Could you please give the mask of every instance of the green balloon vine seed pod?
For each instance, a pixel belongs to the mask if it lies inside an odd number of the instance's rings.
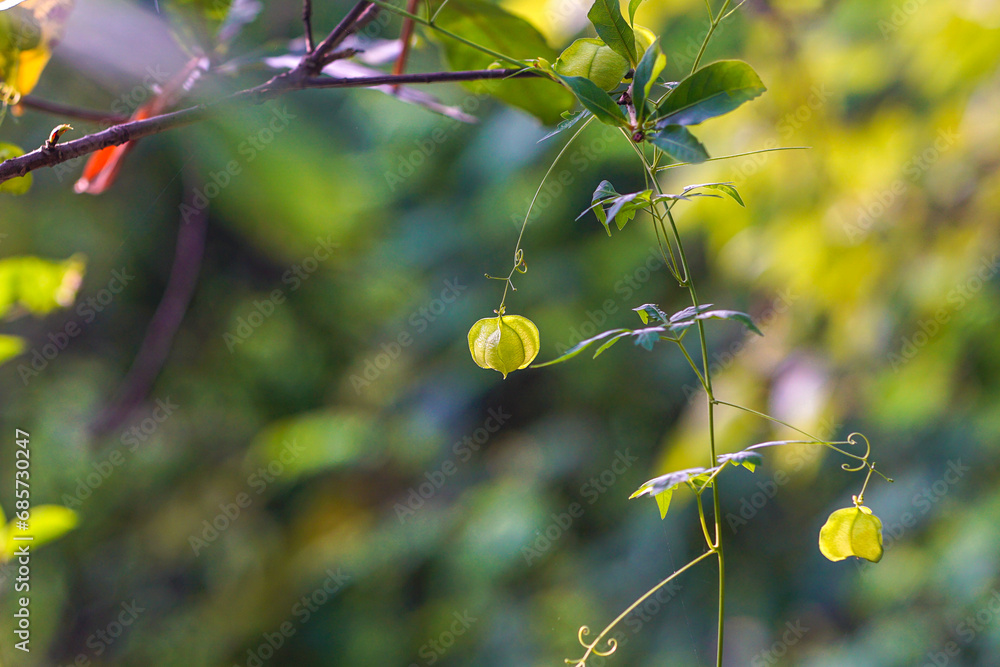
[[[509,372],[527,367],[536,357],[540,347],[540,339],[538,330],[534,323],[522,316],[514,315],[502,315],[477,321],[470,330],[468,336],[470,351],[476,364],[484,369],[493,369],[502,373],[505,379]]]
[[[831,561],[839,561],[851,556],[863,558],[872,562],[879,562],[883,556],[882,527],[881,521],[864,505],[857,506],[838,510],[832,513],[820,531],[819,546],[821,553]]]

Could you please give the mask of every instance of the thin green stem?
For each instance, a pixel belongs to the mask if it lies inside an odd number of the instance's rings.
[[[745,411],[786,427],[798,432],[813,440],[821,441],[823,440],[805,431],[776,418],[761,412],[739,405],[716,399],[714,402],[719,405],[723,405]]]
[[[590,116],[573,134],[553,160],[541,181],[529,205],[515,245],[514,256],[514,265],[506,279],[506,282],[501,302],[500,309],[504,307],[508,290],[511,286],[511,279],[523,262],[523,254],[521,250],[521,243],[532,210],[547,179],[550,175],[558,162],[573,142],[596,117]]]
[[[703,162],[726,160],[758,154],[778,151],[795,150],[807,150],[811,147],[803,146],[794,146],[792,147],[778,147],[766,149],[762,149],[724,156],[710,157]],[[661,166],[656,168],[657,172],[690,165],[692,163],[681,162]]]
[[[589,644],[584,641],[583,637],[589,635],[589,628],[585,626],[581,627],[578,637],[581,644],[587,649],[584,655],[579,660],[566,660],[565,662],[576,667],[584,667],[588,658],[593,654],[603,656],[610,655],[617,647],[617,641],[612,638],[609,642],[608,650],[599,651],[595,648],[607,634],[630,613],[657,591],[672,580],[701,561],[715,553],[711,550],[704,553],[673,573],[649,590],[630,605],[617,617]]]
[[[723,19],[727,16],[726,11],[728,8],[731,0],[726,0],[717,14],[713,18],[710,6],[709,7],[710,25],[699,51],[692,65],[691,73],[695,72],[715,31]]]
[[[699,370],[696,364],[690,356],[682,342],[679,340],[675,340],[682,353],[694,372],[695,372],[703,388],[708,392],[708,386],[706,381]]]
[[[709,548],[710,549],[714,550],[715,546],[709,532],[706,521],[703,503],[701,499],[700,491],[696,491],[695,495],[700,522],[706,542]]]

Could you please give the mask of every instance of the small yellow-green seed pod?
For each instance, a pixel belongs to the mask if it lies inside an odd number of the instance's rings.
[[[537,327],[527,318],[516,315],[505,315],[479,320],[473,325],[468,334],[469,346],[473,359],[479,367],[500,371],[505,379],[508,373],[527,367],[536,357],[540,347],[540,339]]]
[[[831,561],[840,561],[852,555],[874,562],[879,562],[883,555],[882,530],[882,523],[866,506],[857,506],[838,510],[832,513],[820,531],[819,546],[821,553]]]

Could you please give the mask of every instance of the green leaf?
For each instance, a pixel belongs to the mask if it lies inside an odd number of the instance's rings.
[[[756,466],[763,464],[763,457],[759,452],[744,450],[729,454],[722,454],[717,457],[720,464],[730,463],[735,466],[742,466],[754,473]]]
[[[480,45],[510,57],[524,60],[541,57],[554,62],[558,54],[546,42],[541,33],[529,22],[508,12],[499,6],[482,0],[450,0],[435,21],[437,25]],[[492,81],[470,82],[463,85],[476,92],[490,94],[539,118],[544,124],[551,125],[560,122],[560,114],[573,105],[571,94],[550,80],[540,78]],[[445,36],[440,40],[448,65],[454,70],[486,69],[495,61],[494,57]]]
[[[593,115],[590,112],[585,110],[564,112],[561,116],[565,119],[559,123],[556,128],[548,133],[535,143],[539,143],[574,126],[580,121]]]
[[[634,499],[646,495],[652,496],[656,499],[662,520],[666,516],[674,489],[689,482],[696,484],[700,481],[704,482],[718,468],[708,469],[699,467],[669,473],[652,479],[644,483],[628,499]]]
[[[648,324],[651,319],[654,319],[665,325],[670,323],[668,316],[656,304],[644,304],[631,310],[636,312],[644,324]]]
[[[629,68],[629,62],[598,38],[582,38],[576,40],[562,52],[553,67],[554,71],[563,76],[581,76],[592,81],[603,90],[609,91],[618,87]]]
[[[10,179],[0,184],[0,193],[5,193],[15,195],[23,195],[29,191],[33,182],[33,174],[29,173],[24,176]],[[0,162],[23,155],[24,151],[19,147],[13,144],[7,143],[0,143]]]
[[[603,332],[595,336],[580,342],[569,349],[561,356],[553,360],[544,363],[531,365],[531,368],[539,368],[564,362],[577,355],[592,344],[596,342],[617,334],[629,334],[632,330],[620,328]]]
[[[704,187],[718,190],[726,194],[736,201],[740,206],[745,208],[745,204],[736,188],[727,183],[714,183],[701,186]]]
[[[639,6],[642,4],[643,0],[630,0],[629,5],[629,23],[634,25],[634,16]]]
[[[647,102],[651,89],[666,65],[666,57],[662,52],[658,43],[654,42],[646,51],[635,70],[633,79],[632,96],[634,106],[640,123],[645,119],[648,112]]]
[[[632,333],[636,339],[634,345],[641,346],[648,351],[651,351],[656,342],[660,341],[660,337],[666,330],[662,327],[651,327],[643,329],[637,330]]]
[[[633,30],[621,14],[619,0],[596,0],[587,15],[602,40],[613,50],[624,58],[634,67],[638,61],[638,57],[635,44],[635,35]]]
[[[883,556],[882,523],[866,506],[857,506],[838,510],[832,513],[820,531],[819,540],[819,548],[822,554],[831,561],[839,561],[851,556],[863,558],[872,562],[879,562]]]
[[[620,340],[629,333],[621,333],[612,337],[608,340],[598,348],[593,357],[595,359],[606,350],[608,349]]]
[[[662,102],[656,112],[657,127],[672,125],[696,125],[707,119],[727,113],[763,93],[766,89],[753,69],[743,61],[727,60],[713,63],[695,72],[680,82]]]
[[[12,556],[19,545],[29,544],[34,548],[56,539],[77,526],[78,522],[77,514],[73,510],[57,505],[41,505],[31,508],[29,516],[27,529],[23,530],[18,529],[16,525],[16,519],[11,521],[5,532],[2,559],[8,559]],[[34,539],[30,542],[13,540],[17,536],[30,536]]]
[[[75,255],[64,261],[60,262],[34,257],[13,257],[0,260],[0,317],[5,314],[17,304],[34,314],[44,315],[57,308],[70,306],[73,302],[82,279],[84,270],[84,261],[81,256]]]
[[[688,163],[699,163],[707,160],[709,156],[703,145],[686,128],[679,125],[668,125],[659,132],[647,134],[647,139],[666,153],[677,162]]]
[[[669,319],[670,323],[677,323],[689,319],[695,315],[706,311],[711,308],[713,304],[701,304],[697,306],[690,306],[673,314]]]
[[[754,323],[749,315],[743,312],[728,310],[716,310],[701,313],[694,316],[695,320],[715,319],[726,320],[734,320],[742,323],[751,331],[763,337],[763,334]]]
[[[5,335],[0,335],[0,364],[20,354],[25,349],[25,341],[20,337]]]
[[[628,126],[628,121],[621,109],[609,94],[585,77],[569,77],[558,75],[561,80],[567,85],[584,107],[592,113],[602,123],[615,126]]]

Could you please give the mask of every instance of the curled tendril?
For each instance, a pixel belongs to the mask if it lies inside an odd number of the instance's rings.
[[[842,469],[849,472],[857,472],[867,468],[874,467],[868,461],[871,451],[871,446],[869,440],[865,435],[858,432],[853,432],[847,437],[846,441],[851,445],[858,445],[858,438],[863,439],[867,450],[862,456],[854,456],[862,462],[854,466],[847,463],[841,465]]]
[[[606,633],[607,629],[598,636],[592,643],[588,643],[585,639],[591,632],[589,626],[583,624],[578,631],[578,641],[586,650],[585,654],[579,659],[564,659],[565,663],[574,667],[585,667],[587,659],[592,655],[603,657],[607,657],[613,654],[618,648],[618,641],[614,638],[608,639],[606,648],[602,651],[596,647]]]

